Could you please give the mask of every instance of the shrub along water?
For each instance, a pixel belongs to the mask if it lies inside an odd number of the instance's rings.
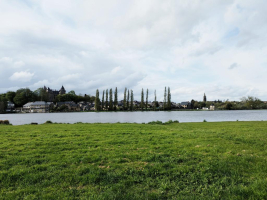
[[[5,125],[10,125],[9,120],[0,120],[0,124]]]
[[[45,124],[34,126],[29,125],[17,126],[1,126],[0,131],[0,199],[214,199],[267,199],[267,148],[266,144],[267,122],[175,123],[164,123],[157,122],[153,124],[125,124],[121,123],[111,124]]]

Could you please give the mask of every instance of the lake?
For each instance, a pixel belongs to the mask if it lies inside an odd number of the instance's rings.
[[[119,122],[124,123],[126,122],[131,123],[145,123],[158,120],[164,122],[171,120],[177,120],[180,122],[202,122],[204,119],[209,122],[232,121],[237,121],[235,120],[244,121],[267,121],[267,110],[238,110],[236,111],[156,111],[140,112],[142,111],[134,112],[87,112],[65,113],[38,113],[16,114],[0,114],[0,120],[8,120],[14,125],[31,124],[29,123],[35,122],[40,124],[44,123],[48,120],[59,123],[74,123],[78,122],[89,123],[115,123]]]

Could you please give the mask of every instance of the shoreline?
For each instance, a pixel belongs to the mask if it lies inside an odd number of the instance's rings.
[[[182,112],[184,111],[189,112],[198,111],[196,112],[211,111],[209,112],[218,111],[254,111],[267,110],[267,109],[251,109],[233,110],[208,110],[198,109],[200,110],[193,109],[195,110],[189,109],[185,109],[183,110],[148,110],[140,111],[142,110],[130,111],[76,111],[58,112],[32,112],[34,113],[28,112],[16,112],[0,113],[0,115],[11,114],[43,114],[50,113],[48,114],[57,113],[121,113],[125,112],[129,113],[144,112]]]
[[[182,122],[169,120],[169,121],[164,122],[160,121],[153,121],[145,123],[129,122],[116,122],[112,123],[102,122],[104,123],[98,122],[91,122],[93,123],[87,122],[82,122],[68,123],[52,122],[46,123],[48,122],[40,123],[32,122],[28,124],[23,124],[13,125],[12,123],[8,124],[0,124],[0,128],[2,126],[18,126],[37,125],[119,125],[117,124],[126,125],[161,125],[163,126],[171,124],[195,124],[200,123],[198,124],[207,123],[249,123],[256,123],[267,122],[267,120],[249,121],[238,121],[240,120],[232,121],[207,121],[205,120],[201,122]]]

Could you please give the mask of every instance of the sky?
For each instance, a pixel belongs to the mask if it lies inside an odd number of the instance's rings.
[[[188,1],[176,0],[114,0],[110,1],[102,0],[95,1],[83,0],[0,0],[0,93],[27,87],[34,90],[44,86],[59,90],[63,84],[67,92],[73,90],[78,94],[86,94],[95,95],[96,89],[99,89],[101,98],[103,90],[118,87],[119,99],[123,99],[123,91],[125,87],[133,90],[135,99],[139,101],[142,88],[149,89],[149,100],[153,100],[156,89],[158,100],[163,100],[164,87],[170,87],[173,102],[196,100],[202,100],[204,92],[209,100],[224,100],[239,101],[242,96],[254,96],[267,101],[267,89],[266,85],[267,71],[267,0],[225,0],[221,1],[207,0],[192,0]]]

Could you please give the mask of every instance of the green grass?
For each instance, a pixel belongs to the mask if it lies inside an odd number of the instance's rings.
[[[32,125],[14,126],[0,125],[0,199],[151,199],[267,199],[267,122],[226,122],[214,123],[209,122],[205,123],[170,123],[163,125],[155,123],[148,124],[45,124],[36,126]]]

